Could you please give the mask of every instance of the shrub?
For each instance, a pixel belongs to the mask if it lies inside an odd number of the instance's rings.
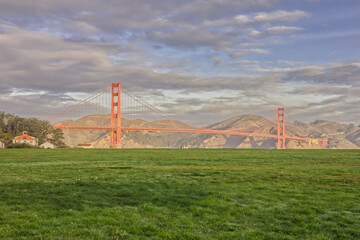
[[[24,143],[12,143],[8,145],[7,148],[40,148],[37,146],[35,146]]]

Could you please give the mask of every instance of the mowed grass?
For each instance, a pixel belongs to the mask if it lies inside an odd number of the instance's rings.
[[[0,239],[360,239],[360,150],[296,150],[182,149],[118,149],[102,150],[68,149],[42,150],[38,149],[10,150],[0,150]]]

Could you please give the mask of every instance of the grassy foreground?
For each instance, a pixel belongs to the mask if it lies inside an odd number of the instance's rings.
[[[28,149],[20,150],[0,150],[0,239],[266,239],[360,239],[360,151],[356,150],[212,150],[206,149],[148,150],[100,150],[62,149],[52,150]]]

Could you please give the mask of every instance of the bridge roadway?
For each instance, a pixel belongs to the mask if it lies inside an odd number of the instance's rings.
[[[121,127],[121,131],[124,132],[130,131],[137,132],[168,132],[191,133],[204,133],[209,134],[232,135],[236,135],[247,136],[260,137],[275,138],[279,138],[279,136],[277,135],[268,134],[250,133],[239,132],[235,131],[221,130],[203,129],[199,128],[191,129],[182,129],[160,128],[143,128],[125,127]],[[116,130],[116,128],[107,127],[75,126],[52,126],[56,129],[71,130],[98,130],[107,131]],[[297,137],[285,136],[286,139],[289,139],[303,141],[310,141],[310,138],[303,138]]]

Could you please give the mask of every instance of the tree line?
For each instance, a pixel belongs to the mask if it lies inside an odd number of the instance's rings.
[[[34,118],[23,118],[10,113],[0,112],[0,141],[4,143],[8,147],[12,147],[12,139],[17,136],[21,135],[23,131],[27,131],[29,135],[38,138],[39,145],[47,141],[52,143],[58,147],[63,147],[66,145],[63,141],[63,133],[61,129],[54,129],[49,122],[41,120]]]

